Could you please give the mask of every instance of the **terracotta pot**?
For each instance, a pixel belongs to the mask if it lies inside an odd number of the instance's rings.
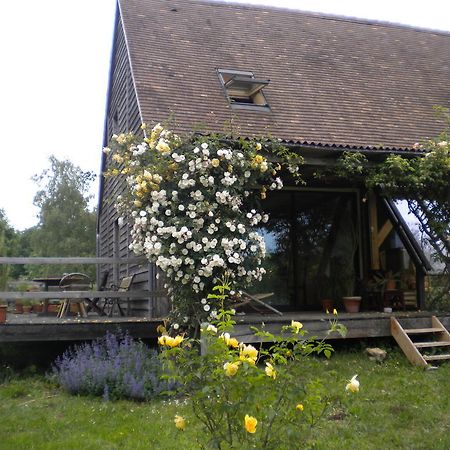
[[[351,313],[359,312],[360,308],[361,300],[361,296],[351,296],[347,297],[342,298],[344,306],[346,312]]]
[[[31,312],[32,306],[30,305],[23,305],[23,313],[28,314]]]
[[[60,305],[58,304],[49,304],[48,307],[47,311],[50,313],[57,313],[59,311]]]
[[[15,306],[15,314],[23,314],[23,305],[20,303],[16,303]]]
[[[396,288],[396,280],[394,279],[388,279],[386,283],[385,288],[387,290],[395,290]]]
[[[33,305],[32,307],[32,311],[35,313],[42,313],[43,309],[43,305],[41,304],[36,304],[38,305]]]
[[[331,299],[322,299],[321,302],[323,311],[326,312],[328,311],[330,314],[333,310],[333,300]]]
[[[5,305],[0,305],[0,323],[5,323],[6,321],[7,310],[7,306]]]

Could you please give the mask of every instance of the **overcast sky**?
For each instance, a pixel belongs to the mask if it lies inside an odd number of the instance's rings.
[[[0,49],[2,59],[0,73],[0,143],[2,160],[0,182],[0,208],[4,209],[11,225],[21,230],[37,224],[36,210],[31,203],[37,188],[30,178],[48,166],[48,157],[53,154],[60,158],[67,158],[84,169],[99,173],[109,65],[116,0],[80,0],[72,1],[50,0],[23,0],[2,3],[2,23],[0,29]],[[251,0],[243,3],[264,4],[407,24],[428,28],[450,31],[450,2],[443,0],[409,1],[297,0]],[[95,185],[94,194],[99,189]]]

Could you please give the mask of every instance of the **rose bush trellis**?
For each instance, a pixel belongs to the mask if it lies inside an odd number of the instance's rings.
[[[110,146],[104,149],[111,159],[112,167],[105,175],[125,177],[127,189],[117,200],[116,206],[122,217],[129,217],[132,225],[130,250],[139,255],[144,255],[164,273],[168,292],[173,304],[172,320],[176,328],[181,325],[194,326],[216,317],[217,307],[208,296],[215,283],[215,279],[227,273],[237,290],[261,279],[265,271],[261,265],[265,253],[264,237],[258,232],[258,227],[269,219],[260,205],[268,190],[278,190],[284,186],[279,174],[287,173],[297,181],[301,179],[298,170],[302,158],[275,141],[267,139],[226,139],[217,135],[209,136],[192,135],[182,139],[158,123],[143,140],[130,133],[113,136]]]

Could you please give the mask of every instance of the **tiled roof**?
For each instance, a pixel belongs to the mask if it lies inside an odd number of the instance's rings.
[[[179,131],[198,129],[207,132],[234,131],[244,135],[269,135],[289,141],[326,146],[348,146],[358,148],[410,149],[415,142],[437,135],[444,128],[433,112],[433,105],[450,106],[450,34],[402,26],[300,12],[286,9],[250,6],[194,0],[119,0],[139,103],[144,120],[149,123],[165,120],[172,114],[174,127]],[[228,104],[216,73],[217,68],[252,71],[256,77],[271,79],[264,91],[272,112],[232,110]]]

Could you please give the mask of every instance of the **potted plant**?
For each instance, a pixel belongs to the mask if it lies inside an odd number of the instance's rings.
[[[317,282],[319,287],[318,290],[321,305],[324,312],[332,312],[334,305],[333,298],[332,294],[333,286],[331,277],[325,274],[318,277]]]
[[[22,302],[23,313],[27,314],[31,313],[32,308],[32,304],[31,300],[27,299],[23,299]]]

